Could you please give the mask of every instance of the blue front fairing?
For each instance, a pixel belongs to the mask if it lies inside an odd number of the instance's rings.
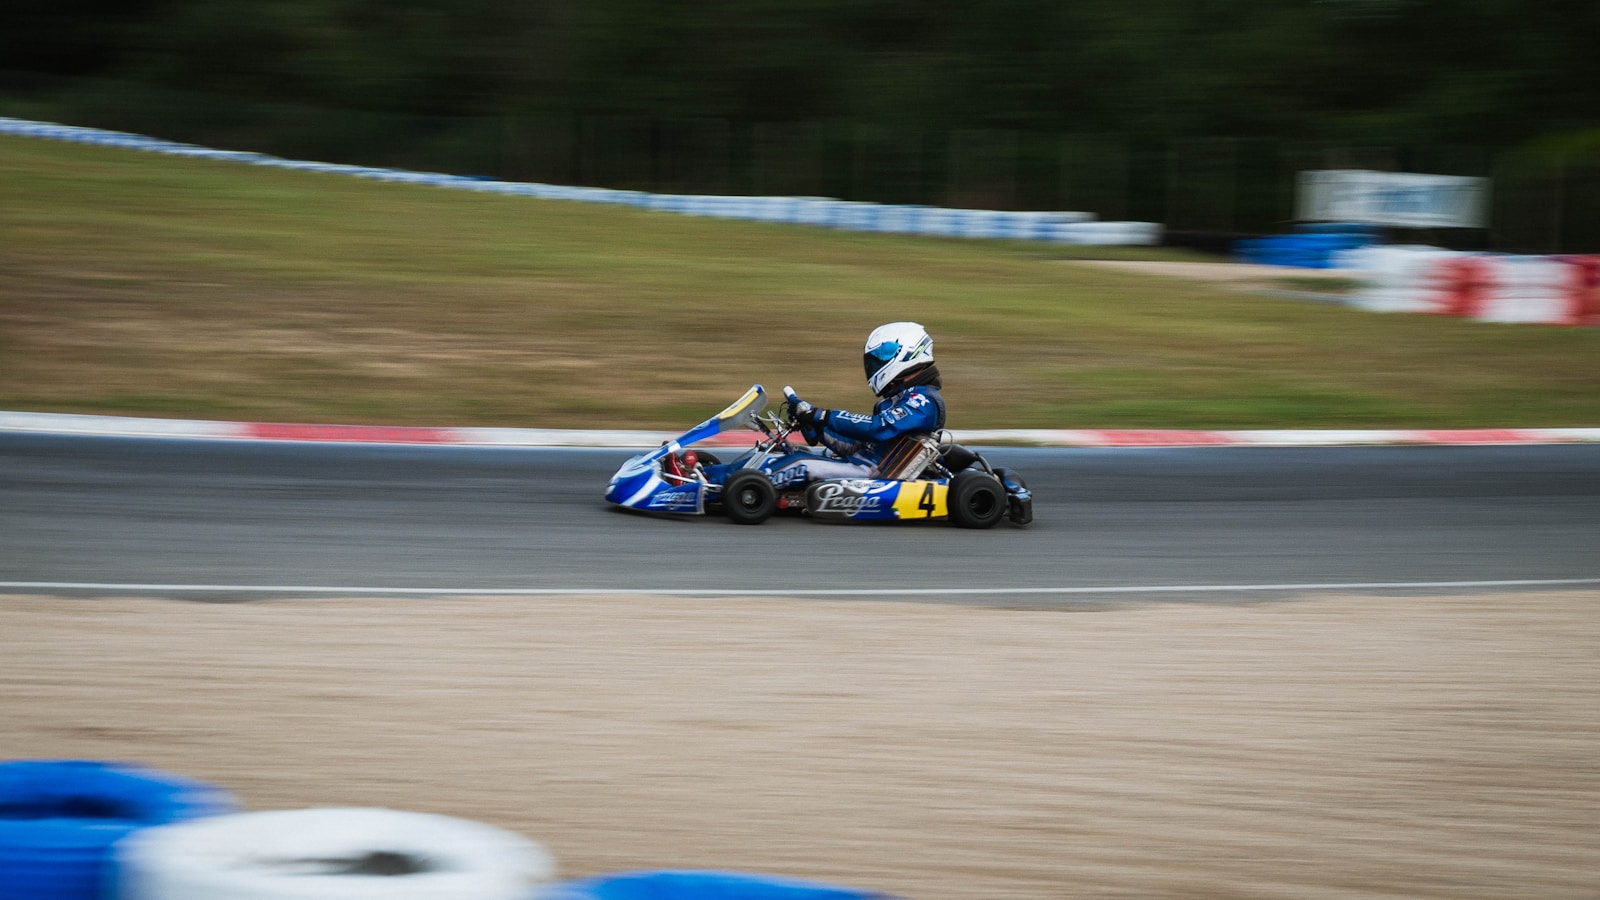
[[[612,479],[605,493],[606,501],[629,508],[657,512],[696,514],[703,512],[706,485],[698,482],[675,484],[661,477],[658,461],[663,454],[653,453],[631,458]]]
[[[697,481],[679,484],[662,476],[661,461],[670,454],[678,453],[685,447],[730,429],[745,428],[765,406],[765,393],[760,385],[755,385],[731,406],[656,449],[630,458],[612,478],[605,493],[606,501],[628,508],[647,511],[686,514],[703,514],[708,485]]]
[[[664,447],[630,458],[612,479],[605,492],[605,501],[625,507],[644,511],[689,514],[703,513],[706,500],[715,498],[722,485],[734,472],[746,467],[758,451],[747,451],[725,463],[705,466],[702,471],[705,481],[680,484],[663,476],[661,461],[668,453],[676,452],[678,442],[671,442]],[[777,469],[808,459],[828,458],[816,451],[795,450],[787,454],[769,456],[754,467],[771,475]]]
[[[648,495],[643,504],[637,504],[633,507],[646,511],[685,514],[703,514],[706,485],[701,483],[691,483],[682,485],[663,485]]]

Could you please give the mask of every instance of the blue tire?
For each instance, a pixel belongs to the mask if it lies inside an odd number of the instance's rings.
[[[114,895],[115,875],[111,861],[111,845],[137,829],[231,811],[235,806],[231,796],[208,785],[136,767],[82,761],[25,761],[0,764],[0,900],[91,900]]]

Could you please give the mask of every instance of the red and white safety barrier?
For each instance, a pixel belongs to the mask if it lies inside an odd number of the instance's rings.
[[[1423,246],[1390,245],[1361,248],[1340,254],[1339,266],[1365,271],[1366,285],[1354,296],[1356,306],[1373,311],[1428,313],[1464,317],[1483,321],[1572,325],[1600,325],[1600,256],[1529,256],[1463,253]]]
[[[191,440],[274,441],[526,447],[593,447],[640,449],[654,447],[677,436],[673,431],[497,428],[452,428],[228,422],[0,411],[0,432],[161,438]],[[1336,446],[1394,444],[1466,445],[1600,442],[1600,428],[1529,428],[1517,429],[1252,430],[1018,429],[953,431],[958,441],[978,445],[998,443],[1053,447]],[[730,447],[749,446],[758,435],[744,431],[714,436],[707,444]]]

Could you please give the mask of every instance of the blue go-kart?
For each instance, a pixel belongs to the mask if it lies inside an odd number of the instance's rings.
[[[1008,469],[993,467],[976,452],[948,441],[948,434],[903,437],[887,448],[872,477],[829,478],[782,490],[772,482],[772,473],[806,460],[838,461],[830,452],[789,440],[797,426],[786,410],[768,413],[765,389],[756,384],[729,407],[653,451],[630,458],[612,478],[604,495],[608,502],[633,511],[679,515],[721,514],[737,524],[760,524],[779,512],[835,522],[946,521],[963,528],[991,528],[1005,518],[1020,526],[1032,522],[1032,495],[1020,476]],[[688,449],[699,441],[744,429],[760,432],[752,447],[725,463],[709,451]],[[785,387],[785,395],[794,398],[792,389]]]

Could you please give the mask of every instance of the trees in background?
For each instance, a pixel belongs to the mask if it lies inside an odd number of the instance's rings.
[[[943,131],[962,129],[1111,133],[1157,137],[1217,136],[1394,143],[1511,143],[1560,138],[1600,127],[1600,81],[1594,67],[1600,35],[1600,5],[1582,0],[1085,0],[576,0],[14,0],[0,16],[0,68],[65,75],[94,75],[252,99],[421,115],[602,114],[760,122],[835,120]]]
[[[134,128],[157,121],[164,136],[320,156],[625,186],[702,187],[773,192],[821,192],[866,199],[1059,205],[1103,192],[1101,213],[1128,215],[1182,201],[1169,186],[1151,198],[1105,187],[1183,177],[1220,197],[1203,218],[1256,222],[1282,214],[1281,189],[1247,185],[1252,156],[1276,155],[1279,170],[1296,147],[1349,147],[1347,162],[1493,175],[1494,154],[1515,150],[1569,182],[1569,159],[1600,154],[1600,4],[1585,0],[813,0],[174,0],[10,0],[0,17],[0,100],[42,83],[69,87],[33,93],[34,109],[72,111],[87,124]],[[1376,153],[1371,148],[1453,148],[1446,158],[1425,149]]]

